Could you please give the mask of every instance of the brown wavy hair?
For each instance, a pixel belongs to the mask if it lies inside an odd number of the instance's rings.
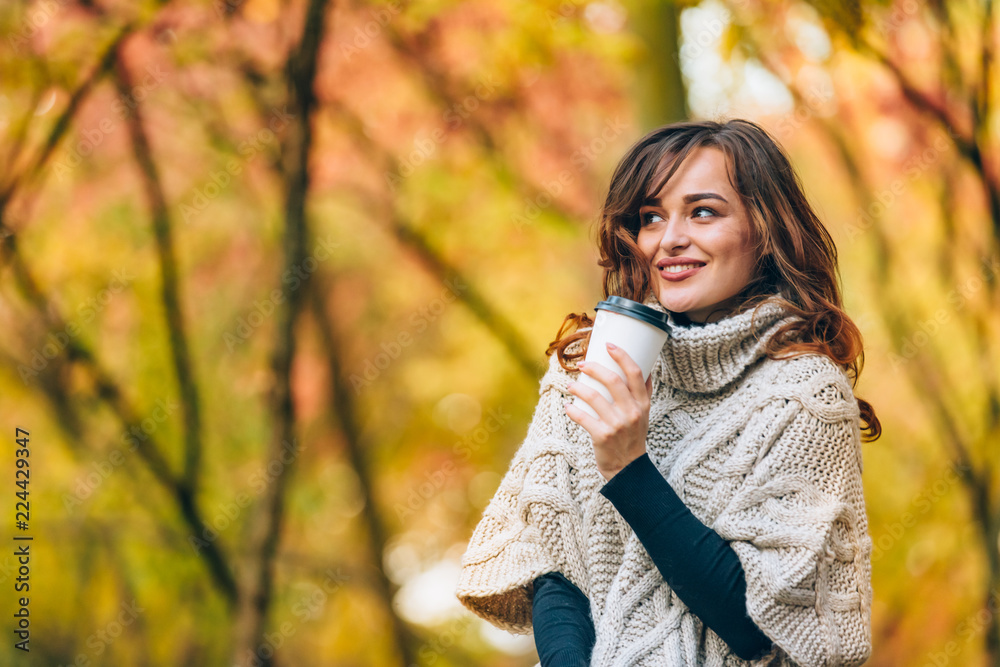
[[[806,199],[800,181],[783,149],[762,127],[748,120],[734,119],[723,123],[710,121],[672,123],[649,132],[628,150],[614,171],[599,222],[598,237],[604,296],[616,295],[642,302],[652,287],[651,268],[636,242],[640,224],[639,209],[647,198],[655,197],[689,154],[698,147],[718,148],[726,157],[730,181],[748,213],[756,257],[755,277],[741,292],[731,315],[748,310],[769,299],[777,299],[796,319],[781,327],[766,345],[766,356],[776,360],[808,353],[822,353],[844,368],[855,387],[864,363],[862,333],[843,309],[837,264],[837,250],[832,238]],[[556,353],[561,366],[574,371],[570,364],[584,356],[591,331],[578,331],[594,323],[585,312],[568,314],[545,354]],[[881,436],[881,426],[872,404],[858,397],[863,438],[869,442]],[[566,349],[577,340],[583,343],[573,353]]]

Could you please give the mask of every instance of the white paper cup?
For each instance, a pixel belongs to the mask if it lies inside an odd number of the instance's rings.
[[[615,372],[624,380],[625,373],[609,354],[606,345],[609,341],[626,352],[642,370],[644,380],[648,379],[650,372],[668,337],[668,326],[666,314],[642,304],[622,297],[613,296],[597,304],[595,321],[589,342],[585,362],[597,363]],[[581,372],[577,381],[598,391],[609,401],[613,403],[612,396],[603,383]],[[575,396],[573,404],[594,417],[599,417],[587,403]]]

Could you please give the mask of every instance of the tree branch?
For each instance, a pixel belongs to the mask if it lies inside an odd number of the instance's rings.
[[[568,209],[546,191],[527,181],[521,172],[512,168],[502,156],[501,146],[494,137],[488,126],[473,115],[463,116],[463,123],[470,131],[496,170],[501,181],[512,185],[525,201],[541,201],[543,197],[552,202],[547,206],[559,214],[558,218],[564,229],[578,230],[579,226],[571,222],[579,216]],[[399,55],[413,63],[419,74],[419,80],[423,81],[430,96],[444,109],[453,109],[461,105],[463,100],[451,93],[451,85],[446,76],[424,56],[420,48],[409,40],[390,22],[384,29],[390,43]],[[596,183],[590,182],[591,189],[596,190]]]
[[[327,6],[326,0],[310,0],[304,20],[303,34],[299,46],[291,54],[286,66],[289,95],[297,114],[289,128],[289,135],[283,148],[286,168],[284,263],[287,271],[301,266],[305,259],[308,234],[305,206],[309,185],[309,159],[313,143],[311,123],[315,99],[314,89],[318,55],[324,31],[324,16]],[[274,562],[282,525],[285,490],[295,458],[285,465],[265,491],[260,510],[251,517],[248,525],[250,556],[240,580],[240,602],[235,623],[234,662],[238,664],[248,655],[254,656],[265,667],[273,664],[273,651],[264,656],[258,649],[262,644],[273,590]],[[295,352],[294,326],[303,304],[303,290],[309,288],[307,284],[288,294],[283,306],[277,310],[277,338],[272,356],[273,385],[270,406],[274,421],[268,452],[269,458],[282,460],[288,443],[294,443],[295,417],[291,384],[291,367]]]
[[[107,403],[117,417],[124,432],[141,427],[142,419],[124,396],[116,383],[90,350],[79,338],[70,336],[65,345],[65,358],[67,363],[79,362],[89,369],[93,377],[97,396]],[[137,440],[136,450],[155,478],[177,502],[183,518],[193,534],[200,536],[205,533],[205,526],[189,488],[174,476],[156,438],[150,433]],[[11,237],[1,248],[7,256],[18,284],[48,330],[62,331],[66,329],[66,323],[59,313],[55,304],[38,285],[19,252],[15,238]],[[207,566],[214,582],[229,604],[236,601],[236,584],[218,541],[206,542],[199,553]],[[47,388],[46,395],[57,411],[64,411],[71,401],[68,395],[60,395],[54,392],[54,387],[58,386],[62,394],[66,394],[61,383],[42,383]]]
[[[904,97],[917,109],[930,115],[945,129],[959,153],[968,161],[978,174],[991,221],[995,247],[1000,248],[1000,186],[994,182],[992,171],[985,162],[983,152],[986,147],[982,143],[982,131],[978,126],[983,124],[975,110],[977,101],[972,100],[970,106],[973,128],[970,136],[960,132],[956,122],[951,116],[947,108],[931,99],[927,94],[915,87],[898,65],[887,55],[862,39],[859,43],[860,49],[875,59],[890,71],[897,82]]]
[[[310,290],[312,311],[318,328],[322,345],[328,364],[332,409],[338,420],[348,459],[358,478],[363,502],[363,515],[369,537],[372,562],[381,564],[388,538],[388,533],[379,514],[374,491],[373,476],[364,453],[372,448],[364,440],[355,416],[357,412],[352,396],[352,391],[341,361],[343,347],[339,341],[339,336],[329,320],[323,297],[332,293],[332,286],[323,284]],[[390,620],[393,634],[400,653],[401,665],[406,666],[416,664],[416,637],[395,611],[393,600],[398,587],[389,580],[379,566],[374,587]]]
[[[393,204],[381,199],[352,190],[351,194],[364,198],[366,210],[382,212],[382,218],[401,245],[414,251],[430,272],[442,281],[464,286],[462,290],[456,290],[456,296],[504,346],[529,378],[536,381],[539,370],[539,360],[528,351],[529,347],[514,325],[498,311],[464,274],[461,270],[433,248],[428,239],[399,212]],[[361,128],[361,120],[350,110],[334,100],[331,104],[351,126],[350,136],[363,144],[366,154],[380,156],[387,169],[395,169],[398,165],[395,156],[372,139]]]
[[[133,152],[143,184],[150,213],[160,269],[161,295],[173,366],[177,381],[183,415],[184,453],[183,482],[193,495],[197,495],[202,443],[201,409],[198,386],[191,363],[184,316],[180,303],[180,291],[170,212],[144,124],[142,106],[137,104],[126,119]],[[133,81],[121,48],[115,56],[115,80],[119,93],[124,96],[132,95]]]
[[[82,104],[98,81],[111,70],[119,46],[128,35],[132,33],[134,24],[128,23],[120,30],[93,70],[76,89],[70,98],[66,108],[57,120],[40,151],[32,163],[19,174],[12,176],[0,193],[0,225],[2,225],[3,212],[14,194],[23,184],[35,178],[41,173],[52,153],[68,129],[72,120]]]

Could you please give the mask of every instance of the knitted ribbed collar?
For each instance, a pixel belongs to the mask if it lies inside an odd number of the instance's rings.
[[[749,366],[765,355],[764,346],[777,330],[792,317],[776,300],[768,300],[747,311],[706,324],[680,324],[674,313],[665,309],[651,291],[643,303],[668,315],[669,326],[668,337],[658,361],[662,381],[668,385],[692,393],[707,393],[721,389],[741,376]]]

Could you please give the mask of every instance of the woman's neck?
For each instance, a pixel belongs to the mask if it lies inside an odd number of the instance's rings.
[[[720,308],[712,311],[702,319],[694,319],[686,313],[675,313],[675,318],[678,324],[700,327],[706,324],[713,323],[723,319],[735,313],[735,309],[726,307],[727,308]]]

